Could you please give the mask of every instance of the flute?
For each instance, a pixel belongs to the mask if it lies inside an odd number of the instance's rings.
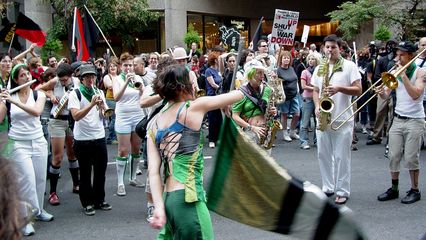
[[[26,83],[16,87],[12,89],[8,90],[9,94],[11,94],[15,92],[20,90],[21,89],[31,85],[37,81],[38,80],[34,80],[30,81]]]

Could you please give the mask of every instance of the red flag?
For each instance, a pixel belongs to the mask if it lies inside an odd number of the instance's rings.
[[[31,42],[36,43],[39,47],[43,46],[46,41],[46,33],[44,33],[40,27],[36,23],[26,16],[20,12],[19,13],[18,18],[17,20],[15,33],[20,36],[30,41]]]
[[[80,61],[87,61],[90,57],[86,42],[84,35],[84,31],[83,22],[81,17],[80,12],[77,8],[75,8],[74,25],[74,35],[76,39],[77,43],[77,60]]]

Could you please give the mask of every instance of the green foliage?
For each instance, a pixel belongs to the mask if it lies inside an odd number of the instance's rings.
[[[376,31],[375,31],[374,35],[374,39],[378,40],[385,41],[385,42],[391,39],[392,34],[389,29],[389,28],[383,25],[380,25]]]
[[[190,47],[191,44],[195,42],[198,46],[201,40],[201,39],[198,32],[196,31],[195,30],[192,24],[191,23],[188,27],[188,28],[187,32],[184,37],[184,43],[188,46],[186,47]]]
[[[331,21],[338,21],[340,25],[337,29],[342,34],[342,38],[346,40],[351,40],[358,34],[362,25],[366,22],[374,19],[381,25],[385,27],[392,27],[392,29],[396,29],[396,39],[407,39],[412,40],[415,38],[414,33],[422,24],[423,18],[417,8],[423,0],[388,0],[384,1],[368,0],[356,0],[351,2],[345,2],[338,7],[338,9],[327,14],[331,19]],[[384,33],[384,29],[380,29],[380,33]]]
[[[55,10],[53,30],[52,33],[55,37],[63,39],[67,32],[66,26],[72,22],[74,13],[74,7],[78,7],[82,14],[85,4],[105,35],[119,35],[126,40],[125,43],[129,46],[133,46],[133,35],[141,32],[147,27],[149,23],[158,19],[159,14],[148,10],[147,0],[139,0],[135,1],[123,0],[77,0],[73,1],[53,0],[44,0],[49,2]]]
[[[374,0],[358,0],[354,2],[345,2],[338,7],[338,9],[331,12],[327,14],[331,19],[331,21],[338,21],[339,25],[337,29],[342,34],[342,38],[346,40],[352,39],[358,34],[360,30],[360,26],[365,22],[384,14],[384,10],[379,2]]]
[[[62,50],[63,46],[62,42],[58,39],[55,36],[52,32],[53,31],[49,31],[46,38],[46,42],[43,46],[41,50],[41,56],[44,62],[45,61],[46,61],[48,56],[53,55],[55,55],[58,59],[59,52]]]

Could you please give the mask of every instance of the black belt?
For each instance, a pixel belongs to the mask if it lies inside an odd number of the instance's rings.
[[[394,116],[400,119],[405,120],[412,119],[412,118],[404,116],[402,116],[396,113],[394,113]]]
[[[68,120],[68,115],[60,115],[56,118],[52,115],[50,115],[50,118],[53,119],[64,120]]]

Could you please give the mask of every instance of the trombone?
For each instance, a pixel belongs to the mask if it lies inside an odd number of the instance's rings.
[[[339,114],[330,122],[330,126],[332,130],[337,130],[350,120],[353,117],[367,104],[375,97],[379,94],[376,93],[372,96],[353,113],[350,117],[345,120],[339,125],[337,127],[333,127],[333,123],[337,121],[337,119],[341,116],[351,108],[366,94],[381,81],[383,83],[379,86],[381,87],[384,85],[391,90],[395,90],[398,86],[398,82],[397,77],[403,72],[418,58],[425,52],[426,48],[425,48],[405,65],[398,69],[394,74],[390,73],[396,68],[396,64],[387,72],[382,73],[381,78],[377,81],[371,86],[361,95],[353,102]]]
[[[114,110],[108,107],[108,106],[105,100],[101,95],[101,94],[100,90],[96,88],[92,85],[92,88],[95,94],[95,95],[99,96],[102,100],[102,103],[99,103],[97,106],[97,108],[104,117],[110,117],[114,114]]]

